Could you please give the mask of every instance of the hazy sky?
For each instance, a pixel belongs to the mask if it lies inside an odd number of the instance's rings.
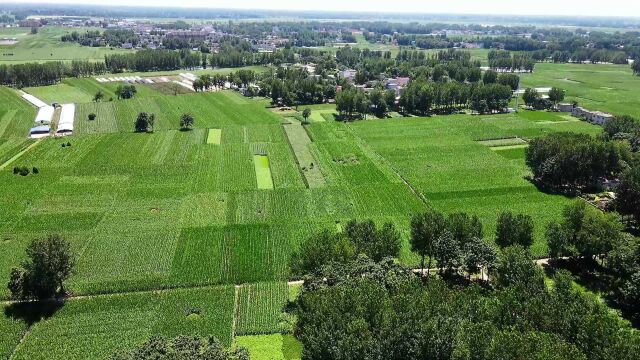
[[[222,8],[267,9],[312,10],[399,12],[430,13],[512,14],[561,15],[618,16],[627,16],[640,17],[640,0],[542,0],[528,1],[506,0],[322,0],[318,1],[308,0],[237,0],[233,1],[205,0],[79,0],[8,0],[12,2],[37,2],[143,6],[172,6]]]

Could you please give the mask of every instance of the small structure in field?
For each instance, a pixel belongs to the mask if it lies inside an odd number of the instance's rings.
[[[34,122],[38,125],[47,125],[51,123],[54,113],[54,107],[50,106],[42,106],[44,107],[40,107],[37,114]]]
[[[572,104],[566,103],[562,103],[557,105],[557,110],[560,112],[572,112],[575,106]]]
[[[57,128],[56,132],[56,136],[61,136],[72,135],[74,127],[75,109],[75,104],[63,104],[62,107],[60,117]]]
[[[614,118],[614,115],[598,111],[593,111],[580,107],[576,107],[572,109],[572,114],[573,116],[587,121],[595,124],[602,125],[608,121]]]
[[[29,136],[30,138],[35,139],[42,138],[50,136],[50,132],[51,130],[49,125],[39,125],[41,126],[37,126],[30,129]]]

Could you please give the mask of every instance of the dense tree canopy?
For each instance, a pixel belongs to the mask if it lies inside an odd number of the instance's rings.
[[[389,261],[379,263],[363,258],[347,264],[326,268],[306,281],[302,293],[297,300],[295,312],[298,318],[295,333],[304,346],[303,359],[492,359],[570,359],[619,360],[634,359],[640,349],[640,336],[602,304],[576,290],[567,274],[561,273],[554,278],[555,285],[549,288],[544,285],[542,271],[530,259],[523,248],[508,248],[500,257],[497,273],[499,288],[485,291],[474,285],[467,287],[451,287],[437,277],[423,282],[410,271]]]
[[[612,177],[620,173],[631,159],[628,145],[619,142],[602,140],[588,135],[571,133],[554,133],[543,137],[532,139],[526,151],[526,162],[532,171],[534,179],[546,186],[553,188],[594,186],[599,179]]]

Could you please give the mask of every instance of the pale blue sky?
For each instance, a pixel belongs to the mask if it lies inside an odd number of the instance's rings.
[[[533,1],[499,0],[374,0],[322,0],[318,1],[306,0],[239,0],[235,1],[205,0],[112,0],[106,2],[102,0],[8,0],[12,2],[34,2],[123,5],[204,7],[217,8],[270,9],[310,10],[404,12],[427,13],[503,14],[556,15],[570,16],[575,15],[600,16],[627,16],[640,17],[640,0],[608,0],[604,1],[584,0],[537,0]]]

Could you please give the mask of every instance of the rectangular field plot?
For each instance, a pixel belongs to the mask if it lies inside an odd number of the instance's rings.
[[[262,335],[240,336],[236,338],[236,344],[246,348],[249,352],[251,360],[298,360],[302,358],[302,344],[292,335],[272,334],[270,335]]]
[[[289,293],[288,284],[282,281],[277,283],[260,283],[245,285],[241,286],[238,293],[238,307],[236,317],[236,334],[241,335],[266,334],[279,332],[286,329],[286,324],[281,324],[284,315],[283,312],[288,299]]]
[[[303,126],[296,122],[284,126],[287,137],[295,155],[299,169],[303,174],[309,187],[316,187],[323,186],[326,182],[322,173],[319,167],[319,164],[311,152],[309,147],[312,142]]]
[[[288,261],[292,242],[301,238],[299,226],[273,225],[230,225],[223,227],[213,227],[187,228],[182,230],[174,256],[171,273],[171,283],[189,285],[231,283],[238,283],[285,280],[288,272]]]
[[[92,104],[84,104],[92,112],[96,114],[96,121],[106,122],[107,125],[88,127],[86,131],[107,132],[114,132],[113,124],[115,121],[117,132],[133,132],[135,119],[140,112],[152,113],[156,115],[154,129],[156,131],[178,129],[180,116],[184,113],[192,113],[195,119],[195,128],[222,128],[229,125],[255,126],[260,125],[276,125],[280,123],[280,118],[252,101],[239,105],[236,101],[247,101],[235,93],[217,92],[215,93],[196,93],[173,96],[136,96],[132,99],[108,101]],[[87,121],[85,116],[90,111],[79,109],[77,120]],[[84,134],[83,128],[79,127],[79,134]]]
[[[207,140],[207,144],[221,145],[222,130],[220,129],[209,129],[208,131]]]
[[[256,171],[257,189],[274,189],[273,181],[269,159],[269,157],[265,155],[254,155],[253,160],[254,158],[255,173]]]
[[[16,349],[13,359],[110,359],[114,352],[132,348],[155,334],[171,337],[182,335],[214,336],[227,346],[231,346],[231,337],[233,317],[234,291],[233,287],[217,287],[189,290],[173,290],[156,293],[145,293],[101,296],[68,301],[50,317],[35,323],[30,332]]]

